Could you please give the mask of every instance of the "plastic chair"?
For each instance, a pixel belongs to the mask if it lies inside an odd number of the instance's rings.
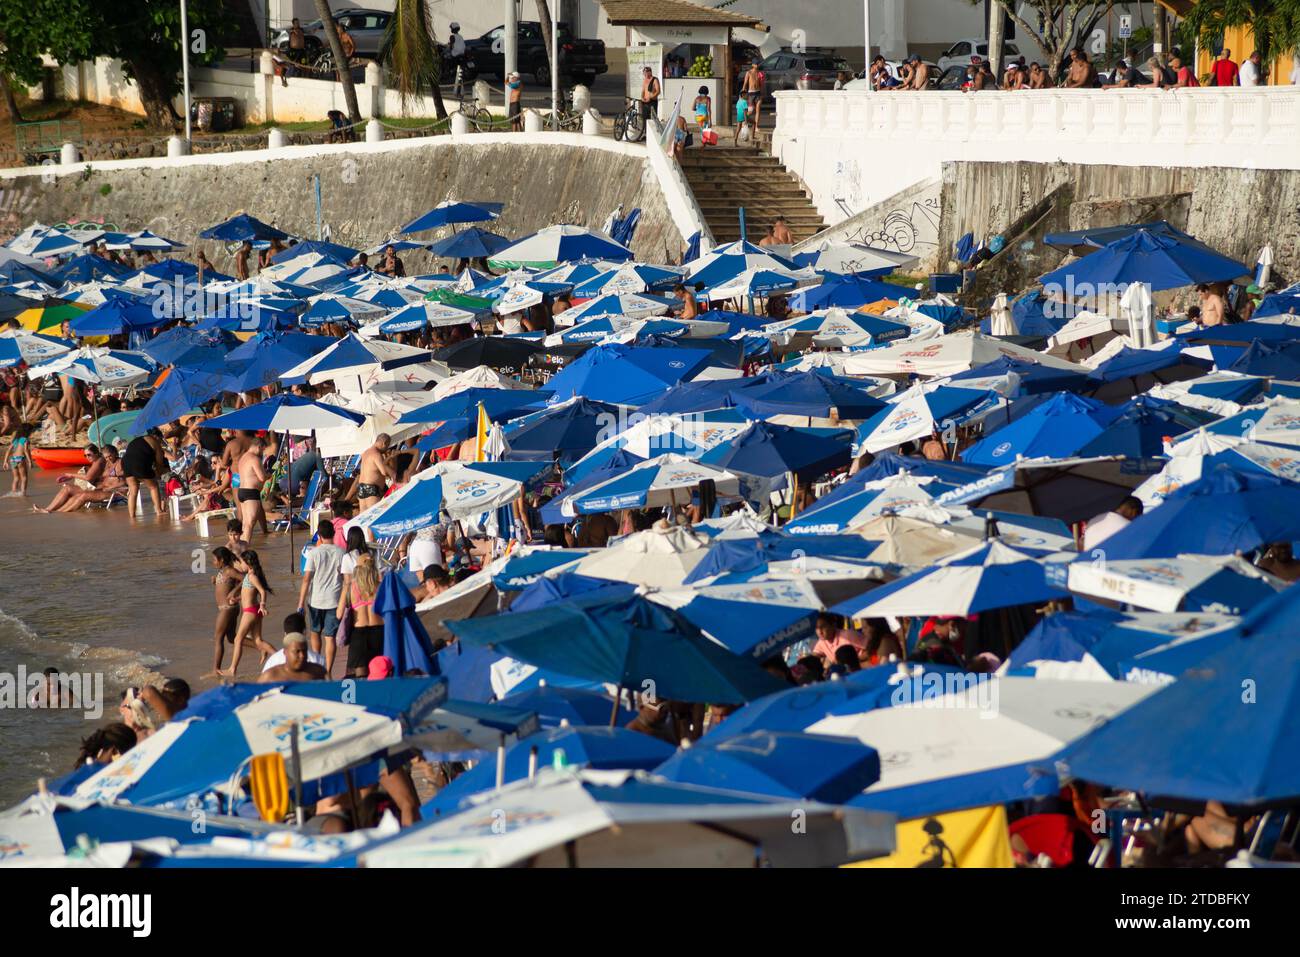
[[[278,531],[287,530],[292,524],[308,528],[311,524],[311,516],[322,489],[324,473],[320,470],[313,472],[301,505],[297,511],[289,517],[273,521],[269,524]]]

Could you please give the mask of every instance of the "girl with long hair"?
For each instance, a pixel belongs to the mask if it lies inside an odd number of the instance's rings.
[[[273,594],[256,552],[248,549],[240,558],[247,571],[243,578],[239,594],[241,615],[234,641],[230,671],[218,670],[218,674],[235,678],[242,654],[244,640],[250,639],[261,653],[262,663],[275,651],[262,637],[262,622],[266,615],[266,604],[268,596]]]

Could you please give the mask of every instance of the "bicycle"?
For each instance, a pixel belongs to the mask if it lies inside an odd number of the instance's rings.
[[[614,118],[614,140],[624,140],[628,142],[641,142],[645,137],[645,122],[641,112],[642,106],[642,100],[630,97],[624,97],[628,105],[626,110]]]
[[[456,111],[465,117],[470,127],[477,132],[489,131],[493,128],[495,120],[490,111],[479,106],[474,99],[472,92],[462,87],[458,94],[458,107]]]
[[[574,109],[573,100],[573,93],[570,89],[562,94],[558,116],[553,117],[552,125],[562,131],[581,132],[583,124],[584,113]]]

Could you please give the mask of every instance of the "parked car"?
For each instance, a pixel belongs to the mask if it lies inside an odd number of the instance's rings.
[[[560,75],[589,86],[598,75],[608,72],[604,42],[600,40],[574,38],[568,23],[560,22],[558,33]],[[519,21],[518,26],[517,68],[521,74],[531,74],[539,85],[550,85],[549,57],[545,45],[540,23],[533,21]],[[466,40],[467,55],[473,58],[479,71],[489,73],[499,78],[504,79],[504,26],[499,26],[477,38]]]
[[[832,49],[810,48],[800,53],[795,53],[789,48],[783,48],[761,61],[759,68],[765,75],[765,99],[770,100],[775,92],[781,90],[833,90],[838,73],[844,72],[852,76],[854,71],[847,61]],[[738,71],[737,90],[744,75],[744,71]]]
[[[334,12],[334,19],[345,28],[354,41],[358,57],[377,60],[392,13],[379,10],[359,8],[348,8]],[[329,46],[323,23],[319,18],[302,25],[306,50],[309,56],[321,52]],[[281,51],[287,50],[289,46],[288,28],[278,32],[271,43],[274,48]]]
[[[978,55],[987,61],[989,48],[987,41],[976,38],[966,38],[956,42],[938,59],[937,64],[941,73],[956,65],[964,67],[970,64],[972,56]],[[1015,42],[1003,42],[1003,63],[1020,56],[1021,52]]]

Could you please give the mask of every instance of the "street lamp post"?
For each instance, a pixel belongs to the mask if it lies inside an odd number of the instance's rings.
[[[870,90],[870,79],[871,57],[870,53],[871,43],[870,16],[870,0],[863,0],[864,22],[864,77],[867,81],[867,86]]]
[[[552,22],[551,43],[551,78],[552,94],[553,128],[558,131],[560,127],[558,109],[559,101],[558,33],[560,0],[552,0],[551,9]]]

